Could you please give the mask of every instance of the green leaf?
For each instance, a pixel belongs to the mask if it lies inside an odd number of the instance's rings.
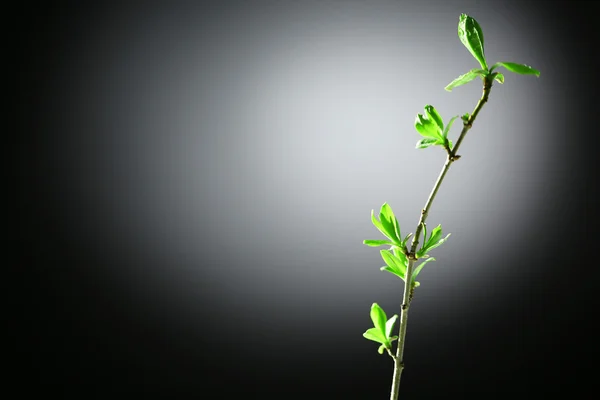
[[[538,78],[541,72],[527,65],[509,62],[497,62],[492,66],[491,71],[498,67],[503,67],[509,71],[515,73],[525,75],[534,75]]]
[[[400,248],[394,247],[393,249],[393,253],[400,265],[400,268],[404,271],[406,270],[405,269],[408,264],[408,259],[404,253]]]
[[[434,249],[438,247],[444,243],[448,238],[451,234],[449,233],[446,237],[434,243],[429,244],[425,250],[424,254],[425,254]]]
[[[392,242],[396,245],[400,244],[399,240],[400,239],[395,236],[395,231],[389,232],[383,224],[383,223],[376,219],[375,215],[374,214],[374,210],[372,210],[371,215],[371,219],[374,226],[385,236]]]
[[[425,239],[423,244],[420,250],[416,254],[417,258],[421,258],[426,257],[429,251],[438,247],[446,241],[450,234],[448,234],[445,238],[441,239],[442,233],[442,229],[441,224],[433,229],[430,234],[429,238]]]
[[[458,32],[458,36],[464,46],[468,49],[484,70],[488,70],[484,52],[484,37],[480,26],[475,19],[463,13],[459,16]]]
[[[440,132],[444,129],[442,117],[434,107],[430,105],[426,105],[425,108],[425,112],[429,119],[434,121],[438,127]]]
[[[391,273],[397,276],[404,281],[405,278],[403,273],[389,266],[383,266],[379,269],[382,271],[386,271]]]
[[[436,145],[441,143],[438,139],[430,138],[424,138],[420,140],[419,140],[414,148],[419,149],[423,149],[429,147],[433,145]]]
[[[392,246],[395,244],[391,242],[386,240],[364,240],[363,243],[368,246],[375,247],[381,246],[385,245]]]
[[[429,118],[427,115],[417,114],[415,121],[415,127],[418,132],[425,137],[437,139],[441,137],[441,130],[435,121]]]
[[[393,315],[386,323],[386,330],[385,332],[386,338],[390,339],[391,333],[395,323],[398,317],[398,315]]]
[[[383,344],[387,342],[387,338],[383,336],[383,333],[376,328],[369,328],[368,330],[363,333],[363,337],[367,338],[366,339],[374,341]]]
[[[379,354],[383,354],[385,349],[387,348],[386,344],[381,344],[383,345],[379,346],[378,351]]]
[[[373,322],[375,328],[377,328],[382,336],[386,338],[385,332],[386,328],[387,317],[385,313],[381,307],[377,303],[373,303],[370,312],[370,316]]]
[[[429,247],[429,245],[434,243],[438,241],[441,237],[442,233],[441,223],[433,229],[428,240],[427,241],[426,245],[423,247]]]
[[[501,84],[505,83],[504,82],[504,75],[500,73],[495,73],[494,76],[494,80],[495,80]]]
[[[446,90],[450,92],[454,88],[466,84],[474,79],[478,76],[484,77],[487,75],[487,71],[479,69],[473,69],[468,72],[460,76],[455,79],[445,87],[445,91]]]
[[[381,269],[392,273],[398,276],[404,280],[406,270],[406,266],[403,261],[397,256],[393,254],[388,250],[380,250],[380,253],[384,261],[389,268],[383,267]],[[406,259],[406,256],[403,257]]]
[[[425,260],[415,268],[412,278],[413,282],[414,282],[417,276],[425,265],[426,264],[431,261],[435,261],[435,258],[432,257]]]
[[[388,203],[384,203],[380,210],[380,221],[385,230],[388,232],[388,237],[394,241],[394,243],[400,244],[401,233],[399,224],[395,216],[391,207]]]
[[[452,117],[446,126],[443,132],[443,137],[444,139],[448,137],[447,136],[454,122],[458,117],[458,115]]]

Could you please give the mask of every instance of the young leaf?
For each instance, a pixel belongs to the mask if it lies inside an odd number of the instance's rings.
[[[391,242],[386,240],[364,240],[363,243],[368,246],[375,247],[381,246],[385,245],[392,246],[395,244]]]
[[[449,233],[445,238],[441,239],[442,233],[442,229],[441,225],[437,225],[431,232],[430,236],[424,242],[420,250],[416,254],[417,258],[427,257],[428,252],[444,243],[450,235]]]
[[[444,139],[448,137],[447,136],[456,118],[458,118],[458,115],[452,117],[446,126],[443,132],[443,137]]]
[[[379,269],[382,271],[386,271],[391,273],[397,276],[404,281],[405,279],[404,274],[401,272],[389,266],[383,266]]]
[[[377,328],[382,336],[386,338],[385,331],[386,333],[386,327],[387,317],[385,313],[381,307],[377,303],[373,303],[370,312],[370,316],[373,322],[375,328]]]
[[[495,79],[498,83],[503,84],[504,82],[504,75],[500,73],[495,73],[494,76],[494,81]]]
[[[480,26],[475,19],[463,13],[459,16],[458,32],[458,36],[463,44],[471,53],[480,64],[483,70],[487,70],[488,69],[485,58],[484,49],[484,37]]]
[[[427,242],[423,247],[427,247],[427,248],[432,244],[437,242],[441,238],[442,232],[441,224],[440,224],[433,229]]]
[[[435,261],[435,258],[431,257],[425,260],[415,268],[412,278],[413,282],[414,282],[417,276],[420,272],[424,266],[426,264],[431,261]]]
[[[394,254],[393,254],[388,250],[380,250],[380,253],[384,261],[390,269],[383,267],[380,269],[389,271],[398,276],[403,280],[405,275],[406,269],[406,265],[401,258]],[[403,257],[406,259],[406,256]]]
[[[386,338],[391,339],[391,333],[394,325],[398,317],[398,315],[393,315],[386,323],[386,330],[385,335],[386,333]]]
[[[394,230],[390,232],[384,227],[383,223],[376,219],[376,218],[374,214],[374,210],[372,210],[371,215],[371,219],[374,226],[395,245],[399,245],[401,243],[400,242],[399,238],[395,235],[395,230]]]
[[[523,64],[519,64],[510,62],[497,62],[492,66],[491,71],[498,67],[503,67],[509,71],[515,73],[525,75],[534,75],[538,78],[541,72],[529,66]]]
[[[391,207],[385,202],[380,209],[380,221],[384,228],[389,233],[389,237],[394,239],[394,242],[399,244],[401,236],[400,227]]]
[[[363,337],[367,338],[366,339],[374,341],[383,344],[387,342],[387,339],[379,329],[375,328],[369,328],[368,330],[363,333]]]
[[[396,247],[393,248],[393,253],[400,265],[400,269],[404,271],[405,271],[405,269],[408,264],[408,259],[407,257],[402,250]]]
[[[428,247],[427,251],[433,250],[443,244],[448,238],[451,234],[449,232],[444,238],[434,243],[433,243],[429,246]]]
[[[415,127],[418,132],[423,136],[429,138],[439,139],[441,136],[441,130],[434,120],[430,119],[427,115],[417,114],[415,121]]]
[[[445,90],[451,92],[453,88],[466,84],[474,79],[478,76],[483,77],[487,75],[487,71],[479,69],[473,69],[468,72],[460,76],[455,79],[445,87]]]
[[[438,139],[430,138],[424,138],[420,140],[419,140],[414,148],[419,149],[423,149],[431,146],[434,145],[440,144],[440,142]]]
[[[383,354],[385,349],[387,348],[387,345],[385,344],[383,344],[379,346],[378,351],[379,354]]]
[[[434,121],[438,127],[440,132],[444,129],[442,117],[434,107],[430,105],[426,105],[424,109],[425,109],[425,112],[429,119]]]

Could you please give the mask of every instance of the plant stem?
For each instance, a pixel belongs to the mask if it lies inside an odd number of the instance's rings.
[[[401,307],[401,312],[398,343],[394,363],[394,369],[390,400],[397,400],[398,398],[401,376],[404,368],[404,364],[403,360],[409,308],[414,288],[412,280],[414,262],[417,260],[416,255],[420,235],[433,202],[444,178],[451,164],[459,158],[457,151],[465,136],[472,126],[478,114],[483,106],[488,100],[492,85],[493,79],[484,78],[483,92],[473,112],[467,120],[463,122],[463,128],[457,141],[452,150],[448,152],[446,161],[437,179],[426,203],[421,212],[420,218],[412,241],[410,250],[407,255],[408,259],[408,265],[406,269],[403,299]]]

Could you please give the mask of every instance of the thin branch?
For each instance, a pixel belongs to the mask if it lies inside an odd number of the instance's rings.
[[[408,259],[408,265],[406,269],[404,289],[400,320],[399,335],[396,355],[394,359],[394,369],[390,400],[397,400],[398,398],[401,377],[404,366],[403,358],[409,308],[414,289],[413,276],[413,267],[416,260],[416,252],[418,245],[420,233],[423,228],[430,209],[443,180],[451,164],[460,157],[457,153],[459,147],[467,133],[471,128],[482,107],[488,100],[492,85],[492,80],[487,77],[484,80],[483,93],[474,110],[470,117],[465,121],[463,121],[463,128],[457,141],[452,150],[448,154],[444,165],[437,179],[426,203],[422,210],[412,242],[410,250],[407,255]]]

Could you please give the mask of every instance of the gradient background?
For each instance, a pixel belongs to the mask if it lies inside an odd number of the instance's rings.
[[[587,307],[598,275],[587,253],[596,232],[591,232],[594,125],[583,119],[596,112],[590,94],[592,37],[584,33],[593,26],[589,5],[572,2],[440,1],[295,1],[63,3],[20,11],[10,40],[17,47],[13,58],[17,133],[10,160],[16,179],[16,207],[8,213],[19,221],[9,233],[11,249],[19,252],[13,264],[23,276],[6,304],[17,319],[10,326],[10,348],[18,355],[11,369],[22,393],[40,389],[59,398],[93,399],[122,394],[171,399],[212,398],[330,398],[387,399],[393,363],[361,335],[370,326],[369,307],[377,301],[390,315],[399,311],[403,282],[379,269],[382,263],[377,249],[364,246],[361,240],[381,238],[370,222],[370,212],[388,201],[398,216],[403,232],[412,232],[445,156],[441,149],[415,150],[414,116],[432,103],[447,120],[453,115],[471,112],[482,90],[478,81],[446,93],[444,85],[477,65],[456,36],[459,13],[469,13],[483,25],[488,61],[520,61],[541,70],[541,78],[506,73],[506,84],[494,86],[489,100],[461,148],[462,159],[451,168],[428,219],[430,228],[440,223],[452,238],[432,253],[438,260],[425,268],[410,313],[401,398],[427,399],[457,395],[464,399],[494,398],[498,395],[547,395],[563,389],[575,394],[585,385],[586,354],[594,350],[589,325],[596,313]],[[450,136],[456,138],[461,127],[457,123]]]

